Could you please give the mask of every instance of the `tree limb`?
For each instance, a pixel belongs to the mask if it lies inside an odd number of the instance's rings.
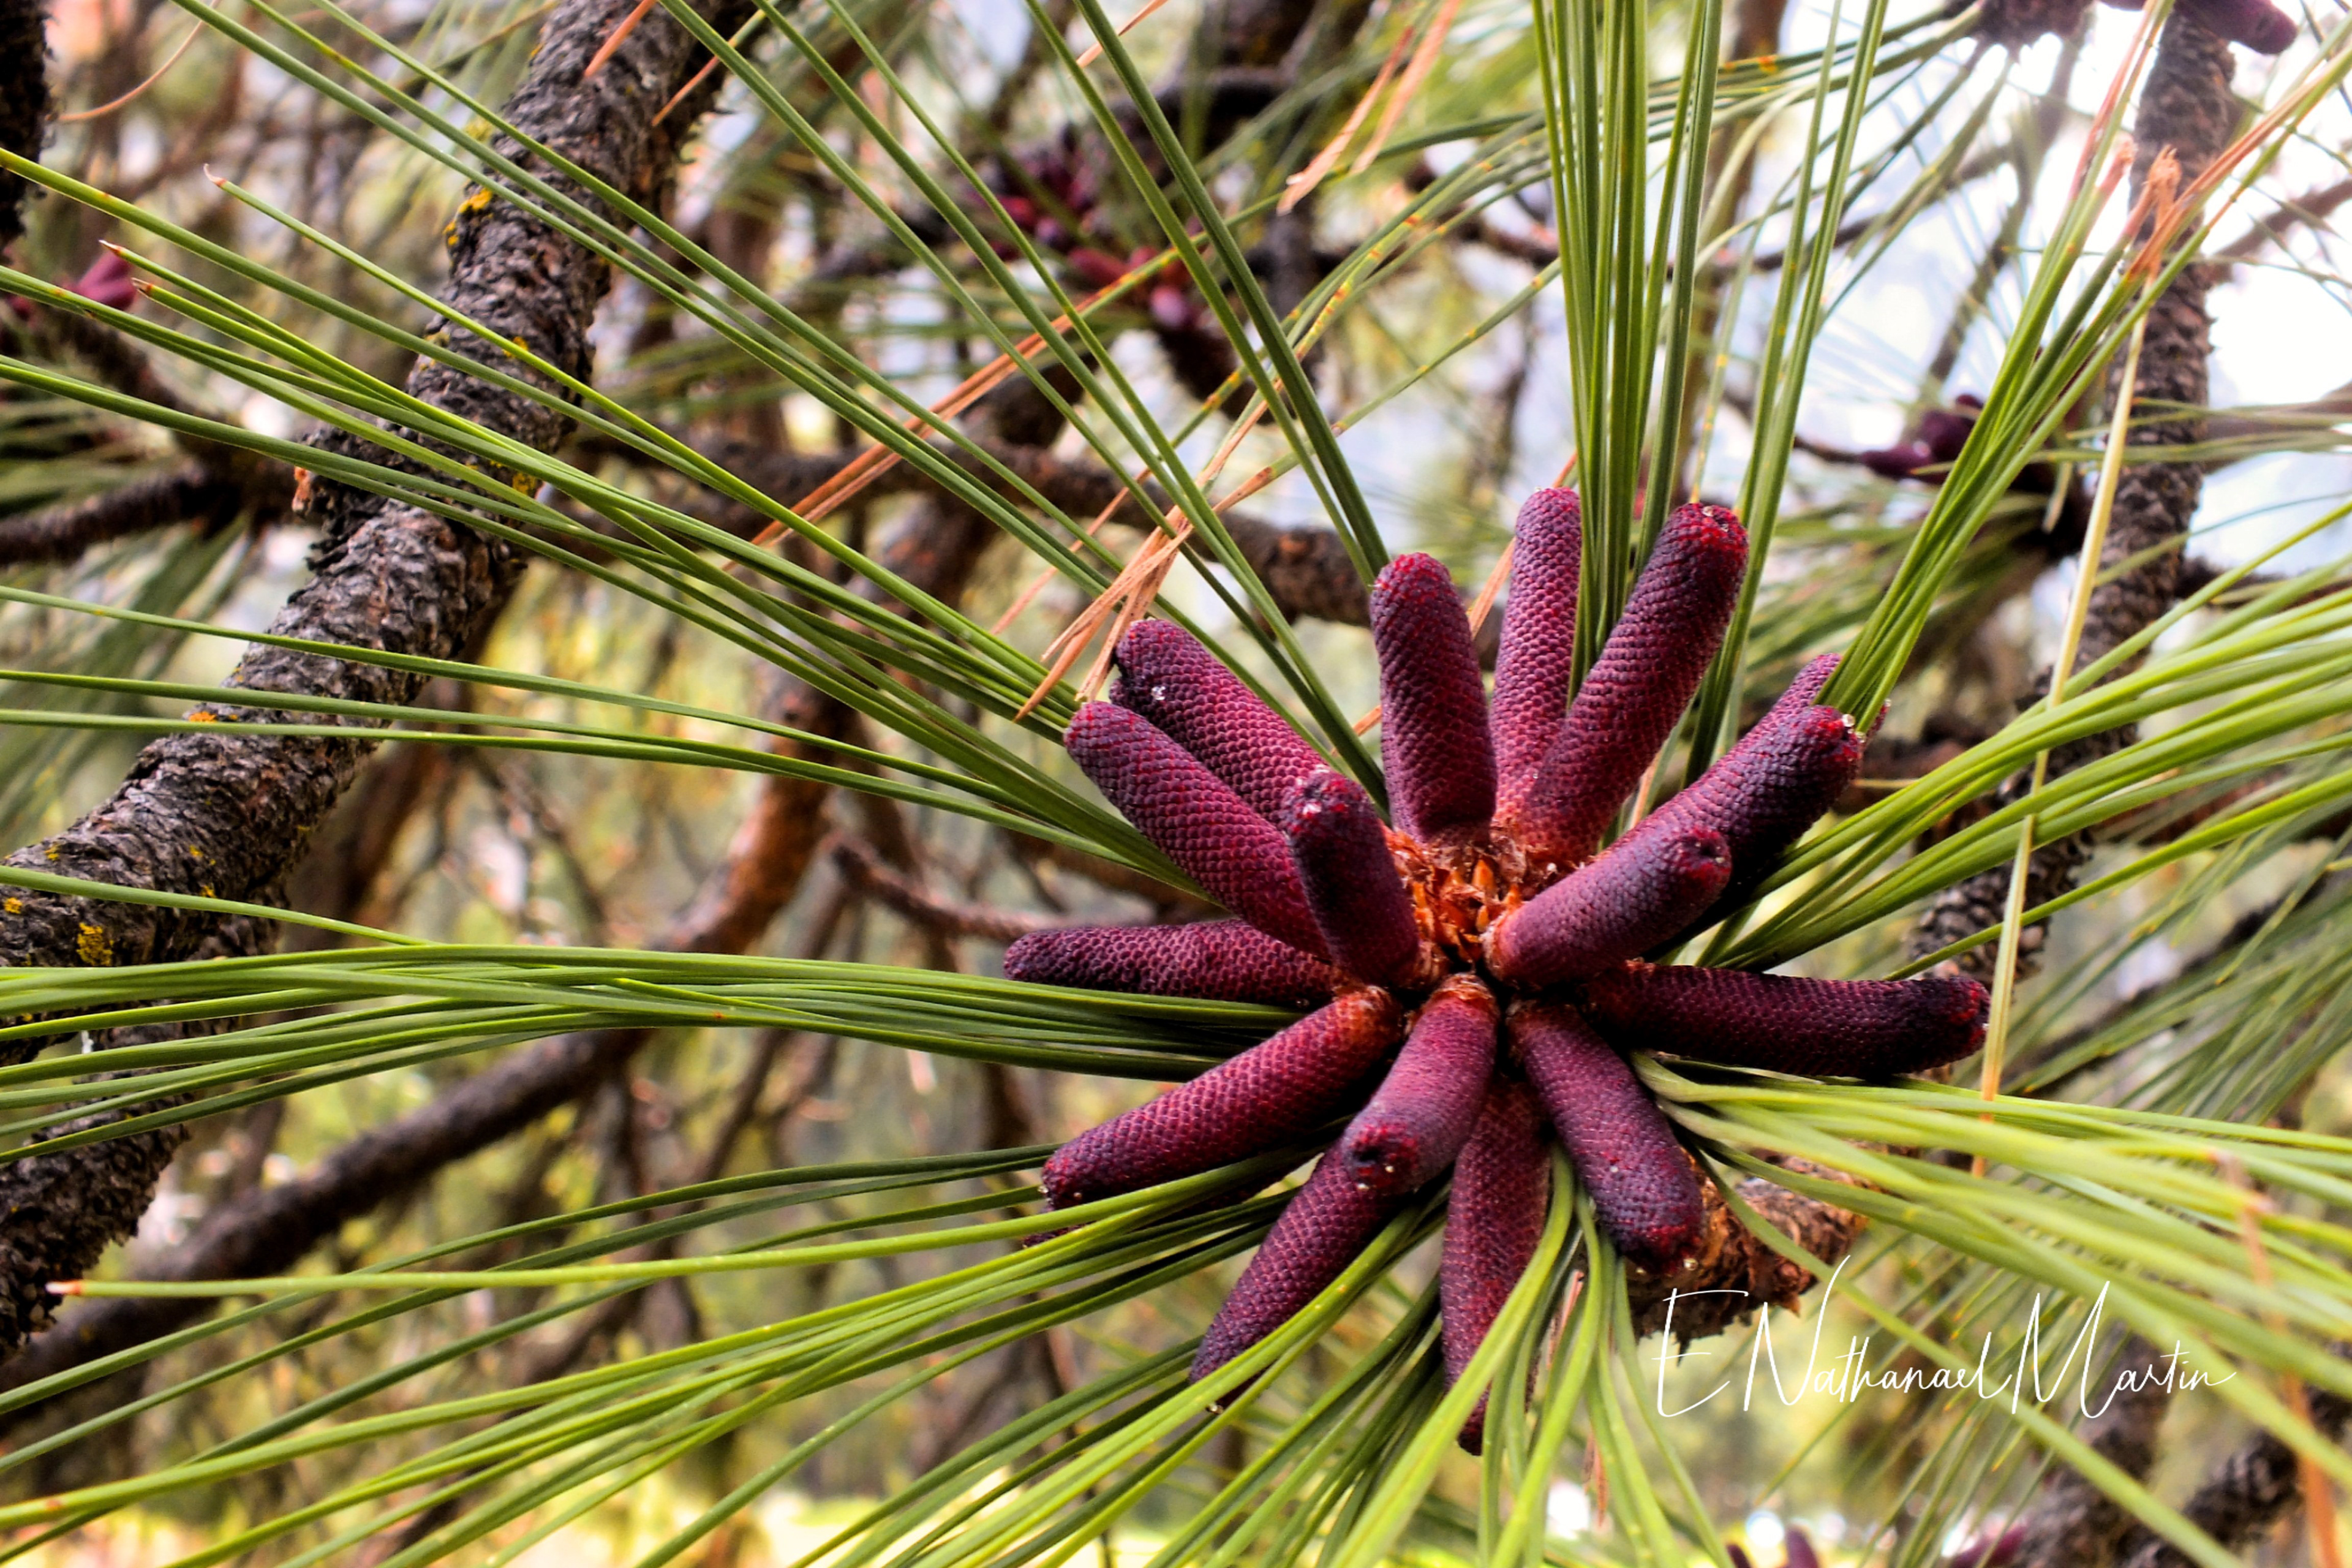
[[[142,1270],[140,1277],[168,1279],[222,1279],[283,1271],[341,1226],[455,1163],[489,1147],[607,1081],[654,1037],[651,1029],[617,1029],[557,1037],[509,1053],[409,1114],[362,1132],[293,1181],[251,1192],[217,1210],[169,1257]],[[740,952],[756,943],[799,888],[824,834],[828,786],[772,775],[764,780],[724,859],[659,944],[669,951]],[[187,1300],[121,1298],[87,1300],[0,1370],[0,1388],[23,1385],[169,1332],[210,1310],[210,1303]],[[896,529],[878,552],[883,565],[939,598],[957,598],[979,555],[967,538],[950,550],[924,534],[929,520],[918,515]],[[788,723],[805,719],[819,734],[844,734],[834,716],[848,712],[795,681],[786,683],[773,705]],[[0,1430],[27,1417],[38,1405],[0,1418]]]
[[[26,159],[38,159],[52,106],[47,79],[46,5],[39,0],[0,0],[0,145]],[[21,207],[30,187],[20,176],[0,173],[0,250],[13,244],[25,232]]]
[[[250,900],[278,884],[374,744],[373,740],[209,735],[198,731],[150,743],[111,799],[59,835],[15,854],[10,863],[105,882]],[[413,506],[320,482],[305,509],[323,528],[311,580],[291,596],[271,628],[279,635],[443,658],[457,657],[503,605],[523,566],[519,552]],[[546,23],[540,49],[507,110],[515,123],[620,188],[651,200],[667,182],[682,140],[709,94],[658,123],[655,116],[700,66],[700,48],[666,15],[638,26],[595,79],[583,81],[583,68],[627,10],[627,0],[567,0]],[[606,262],[506,203],[467,199],[452,230],[451,306],[584,377],[592,318],[610,279]],[[96,965],[163,962],[192,955],[220,924],[204,913],[25,891],[0,907],[0,956],[17,965]],[[257,646],[247,649],[229,685],[262,694],[273,689],[397,703],[411,699],[422,680],[402,672]],[[427,362],[408,377],[412,394],[548,452],[566,438],[571,421],[553,409]],[[92,1252],[125,1233],[137,1215],[77,1201],[68,1185],[50,1184],[58,1225],[79,1224]],[[222,701],[199,705],[197,718],[269,721],[269,710]],[[20,1297],[47,1282],[37,1273],[0,1275],[0,1292]],[[455,346],[488,361],[501,357],[498,347],[459,331]],[[314,444],[341,451],[372,451],[365,441],[331,433]],[[16,1349],[26,1324],[0,1325],[0,1352]],[[142,1144],[158,1173],[170,1149]]]
[[[2195,462],[2134,461],[2122,468],[2099,570],[2139,563],[2094,590],[2078,655],[2077,668],[2095,661],[2162,616],[2179,591],[2180,550],[2201,492],[2202,467]],[[2183,184],[2196,178],[2229,142],[2242,111],[2229,88],[2233,68],[2230,47],[2192,12],[2182,10],[2168,21],[2136,111],[2134,193],[2142,191],[2156,154],[2169,147],[2179,159]],[[2202,416],[2147,418],[2139,412],[2203,408],[2209,391],[2208,268],[2200,263],[2185,268],[2150,309],[2134,395],[2135,417],[2126,440],[2136,447],[2191,446],[2205,437]],[[2001,922],[2011,875],[2004,865],[1945,889],[1921,919],[1909,942],[1914,955],[1924,954]],[[2064,893],[2089,856],[2087,842],[2079,836],[2037,848],[2030,864],[2027,897],[2036,905]],[[2118,751],[2133,738],[2128,728],[2085,739],[2051,755],[2053,776]],[[1958,966],[1979,976],[1988,975],[1996,953],[1987,943],[1960,957]],[[2045,932],[2037,926],[2022,934],[2020,973],[2030,973]],[[2021,775],[2003,787],[2002,802],[2021,798],[2031,781]]]

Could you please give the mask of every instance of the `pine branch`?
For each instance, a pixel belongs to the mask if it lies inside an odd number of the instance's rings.
[[[47,75],[46,26],[47,7],[39,0],[0,0],[0,146],[28,159],[38,159],[52,108]],[[22,205],[29,188],[27,183],[15,174],[0,174],[0,250],[13,244],[24,232]]]
[[[2135,461],[2123,468],[2099,568],[2108,572],[2133,559],[2140,563],[2094,590],[2077,667],[2094,662],[2165,614],[2179,592],[2181,550],[2201,491],[2202,467],[2195,462]],[[2158,153],[2169,147],[2179,159],[2182,182],[2194,180],[2227,145],[2242,109],[2229,89],[2233,68],[2229,45],[2185,8],[2168,21],[2136,111],[2133,188],[2137,197]],[[2202,416],[2148,418],[2140,410],[2202,409],[2208,398],[2209,322],[2205,301],[2210,279],[2206,266],[2185,268],[2150,309],[2140,363],[2130,445],[2179,447],[2202,440]],[[2001,922],[2011,879],[2005,865],[1967,879],[1939,895],[1910,937],[1911,952],[1922,955]],[[2028,872],[2028,899],[2038,905],[2068,890],[2090,854],[2087,840],[2077,836],[2036,849]],[[2052,754],[2053,777],[2111,753],[2132,741],[2127,728],[2088,738]],[[2021,934],[2020,973],[2030,973],[2046,931],[2037,926]],[[1985,943],[1957,961],[1971,973],[1988,974],[1996,951]],[[2021,774],[2000,791],[2002,804],[2022,797],[2030,781]]]
[[[194,734],[152,742],[111,799],[62,834],[12,856],[12,864],[125,885],[248,900],[281,880],[374,742]],[[272,629],[286,636],[446,658],[458,655],[496,614],[521,573],[518,552],[417,509],[325,483],[314,485],[307,512],[324,528],[312,577],[280,610]],[[665,184],[695,111],[656,122],[657,111],[699,68],[700,49],[666,16],[639,26],[593,80],[583,82],[583,68],[621,20],[626,0],[572,0],[550,17],[531,68],[507,108],[516,123],[620,187],[651,199]],[[584,375],[588,330],[610,277],[606,263],[509,205],[466,202],[452,235],[452,307]],[[11,964],[148,963],[194,954],[220,924],[204,914],[25,891],[0,912],[0,952]],[[422,683],[404,673],[255,646],[241,661],[230,685],[404,703]],[[411,373],[410,392],[549,452],[567,437],[570,421],[546,407],[429,363]],[[137,1213],[73,1195],[65,1184],[53,1186],[59,1226],[75,1229],[90,1255],[136,1224]],[[0,1272],[0,1293],[21,1300],[56,1276],[41,1273],[64,1249],[23,1260],[31,1272]],[[169,1146],[106,1144],[125,1159],[144,1149],[149,1192]],[[268,710],[223,701],[198,710],[223,720],[268,720]],[[27,1324],[0,1325],[0,1352],[16,1349]],[[497,348],[459,332],[459,349],[496,360]],[[318,444],[348,452],[366,444],[333,434]]]
[[[648,1030],[616,1030],[544,1040],[481,1071],[426,1108],[362,1134],[297,1181],[260,1191],[222,1210],[154,1273],[156,1278],[223,1278],[283,1269],[350,1219],[456,1161],[500,1141],[618,1072],[652,1035]],[[824,836],[831,786],[771,774],[715,876],[675,922],[664,946],[686,952],[743,952],[757,942],[799,889]],[[88,1303],[1,1373],[13,1386],[142,1342],[194,1318],[202,1304],[121,1298]],[[945,602],[957,600],[997,531],[976,513],[940,497],[915,510],[879,552],[889,570]],[[532,86],[550,76],[577,84],[580,68],[617,22],[614,5],[578,0],[557,17],[510,113],[541,103]],[[1027,382],[1011,381],[982,402],[972,421],[983,436],[1018,447],[1044,448],[1058,431],[1058,416]],[[795,680],[782,682],[771,716],[814,735],[847,740],[858,727],[851,710]],[[320,485],[324,572],[358,551],[372,521],[370,500]],[[567,320],[571,353],[540,338],[531,341],[556,363],[584,365],[585,329],[604,279],[599,266],[594,289],[574,286],[565,296],[582,313]],[[510,584],[515,564],[476,540],[457,580],[462,585]],[[544,284],[509,275],[460,306],[498,324],[507,293],[530,298]],[[551,451],[568,434],[560,419],[529,405],[514,414],[535,444]],[[624,62],[646,37],[666,30],[643,25],[581,99],[608,100]],[[417,374],[443,395],[465,395],[472,418],[499,423],[481,387],[449,386],[428,365]],[[549,137],[585,163],[604,148],[594,136],[579,147],[560,113]],[[667,47],[656,56],[681,82],[699,65],[691,50]],[[1296,0],[1267,0],[1297,37],[1312,12]],[[384,672],[282,657],[296,668],[357,669],[379,683]],[[497,205],[473,223],[521,222]],[[451,533],[446,525],[407,513],[405,524]],[[652,111],[667,94],[642,107],[630,99],[612,107]],[[162,943],[151,936],[142,958],[163,957]],[[460,293],[468,232],[460,226]],[[643,166],[633,172],[652,184],[660,173]],[[306,830],[332,801],[331,793],[303,826]],[[1252,28],[1274,12],[1249,12]]]
[[[192,460],[154,475],[131,480],[84,500],[0,520],[0,565],[71,563],[99,545],[192,521],[207,530],[225,526],[250,510],[264,516],[280,513],[292,496],[291,475],[279,493],[257,497],[244,485],[222,477]]]
[[[49,1280],[79,1278],[92,1269],[109,1245],[134,1231],[153,1198],[163,1171],[189,1133],[184,1124],[174,1124],[0,1165],[0,1214],[8,1217],[0,1233],[0,1345],[15,1347],[47,1324],[59,1300],[47,1289]],[[220,927],[199,951],[203,957],[246,957],[268,950],[271,930],[261,921],[240,917]],[[233,1021],[216,1020],[201,1024],[166,1025],[113,1031],[92,1044],[110,1048],[225,1032]],[[150,1111],[172,1102],[160,1101],[77,1119],[50,1130],[62,1136]]]
[[[374,743],[370,740],[223,737],[196,732],[153,742],[112,799],[61,834],[16,854],[14,863],[100,881],[240,899],[281,879]],[[323,530],[312,579],[289,599],[272,626],[281,636],[453,658],[505,601],[523,566],[519,552],[415,508],[319,482],[303,511]],[[650,198],[666,180],[692,114],[653,117],[700,65],[699,49],[665,16],[635,29],[609,66],[583,86],[581,70],[627,8],[620,0],[571,0],[546,23],[541,48],[507,110],[516,122],[621,187]],[[610,278],[606,263],[508,204],[467,202],[453,232],[451,305],[578,374],[587,372],[587,330]],[[215,923],[210,916],[111,901],[26,893],[0,918],[0,952],[15,964],[144,963],[185,956]],[[258,647],[248,649],[229,685],[261,695],[273,689],[392,703],[408,701],[418,679],[392,670]],[[541,450],[556,449],[570,422],[552,409],[426,363],[409,376],[410,392]],[[269,710],[224,700],[198,710],[222,720],[270,720]],[[458,332],[457,348],[496,361],[498,347]],[[336,434],[318,444],[346,452],[367,445]]]
[[[651,1029],[622,1029],[558,1037],[509,1054],[414,1112],[365,1131],[292,1181],[248,1194],[215,1213],[183,1245],[142,1277],[180,1279],[226,1278],[282,1271],[357,1216],[579,1099],[620,1071],[652,1037]],[[771,775],[763,784],[720,865],[659,943],[670,952],[742,952],[757,943],[799,888],[826,832],[827,787]],[[0,1371],[0,1384],[17,1386],[173,1331],[205,1312],[205,1303],[171,1300],[113,1299],[86,1302]],[[919,516],[896,530],[880,552],[883,565],[950,603],[959,596],[978,553],[938,548]],[[774,704],[785,721],[835,722],[825,710],[848,712],[792,681]]]
[[[1051,918],[943,900],[915,877],[888,864],[870,843],[846,836],[835,841],[833,858],[850,885],[906,919],[944,938],[975,938],[1004,943],[1059,923]]]

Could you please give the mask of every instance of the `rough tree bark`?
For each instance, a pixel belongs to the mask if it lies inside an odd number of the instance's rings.
[[[37,0],[0,0],[0,145],[26,159],[37,159],[51,109],[46,69],[46,6]],[[25,232],[21,208],[29,188],[26,182],[13,174],[0,173],[0,251],[12,245]]]
[[[12,856],[13,864],[106,882],[241,899],[278,880],[374,741],[196,734],[168,736],[148,746],[112,798],[60,835]],[[281,636],[450,658],[504,602],[524,563],[519,551],[415,508],[320,480],[300,510],[322,529],[311,578],[283,607],[271,629]],[[667,17],[648,17],[593,81],[581,81],[583,67],[629,8],[622,0],[572,0],[547,21],[541,50],[507,110],[518,124],[621,188],[648,198],[667,176],[691,115],[653,116],[701,64],[698,47]],[[587,330],[610,279],[606,263],[505,202],[468,199],[452,229],[451,305],[579,376],[590,372]],[[111,901],[28,893],[0,906],[0,952],[17,964],[142,963],[185,957],[217,921],[202,914]],[[229,686],[264,696],[275,689],[394,703],[407,700],[421,682],[405,673],[256,646],[241,659]],[[408,378],[411,394],[546,451],[561,444],[572,422],[555,410],[433,363],[422,363]],[[271,721],[267,705],[223,701],[200,705],[198,715],[226,721]],[[453,330],[453,347],[496,363],[498,345]],[[328,450],[369,451],[366,442],[337,433],[320,438]]]
[[[16,1346],[50,1320],[57,1300],[47,1289],[49,1280],[85,1275],[115,1240],[132,1235],[152,1201],[158,1178],[187,1134],[180,1126],[143,1131],[55,1153],[0,1164],[0,1342]],[[266,921],[241,917],[224,922],[198,950],[199,957],[239,957],[267,952],[271,935]],[[224,1032],[231,1023],[222,1020],[197,1025],[171,1025],[110,1031],[101,1042],[108,1048]],[[120,1120],[152,1107],[139,1107],[78,1119],[55,1129],[60,1136]]]
[[[2142,563],[2094,591],[2076,668],[2103,657],[2165,613],[2177,595],[2181,550],[2201,491],[2202,468],[2198,463],[2132,460],[2123,469],[2099,565],[2103,571],[2144,555]],[[2230,90],[2232,65],[2230,46],[2185,8],[2169,18],[2142,91],[2133,129],[2137,152],[2131,188],[2137,200],[2158,153],[2173,150],[2184,188],[2227,146],[2241,119],[2242,108]],[[2209,267],[2200,263],[2185,268],[2149,310],[2127,443],[2139,447],[2182,447],[2204,439],[2203,408],[2209,395]],[[1923,916],[1910,941],[1915,956],[2000,924],[2006,908],[2011,873],[2005,865],[1947,889]],[[2037,905],[2069,889],[2090,852],[2086,840],[2077,836],[2036,849],[2028,872],[2028,902]],[[2125,729],[2092,737],[2053,754],[2049,769],[2054,775],[2111,753],[2130,742],[2134,731]],[[2020,973],[2030,973],[2045,932],[2037,925],[2021,938]],[[1959,958],[1961,968],[1988,976],[1996,952],[1986,943]],[[2003,803],[2021,796],[2029,782],[2021,776],[2002,790]]]
[[[243,900],[264,896],[281,880],[375,742],[357,731],[350,740],[185,734],[151,743],[111,799],[59,835],[11,856],[11,864],[105,882]],[[278,635],[433,657],[457,656],[499,610],[523,568],[520,552],[417,509],[321,481],[311,488],[305,510],[322,529],[311,579],[290,597],[272,626]],[[709,93],[662,121],[655,117],[702,65],[700,48],[667,16],[647,17],[591,80],[583,69],[631,8],[627,0],[568,0],[546,22],[540,50],[507,110],[517,125],[640,199],[656,200]],[[591,369],[587,332],[610,277],[604,261],[503,201],[467,199],[451,231],[451,306],[583,378]],[[150,1141],[141,1160],[127,1143],[48,1171],[40,1203],[50,1222],[37,1233],[11,1226],[9,1253],[0,1259],[0,1296],[34,1302],[47,1279],[72,1276],[142,1211],[170,1151]],[[216,917],[26,890],[0,901],[0,954],[14,965],[158,963],[190,956],[220,927]],[[240,661],[229,685],[261,696],[277,689],[394,703],[409,700],[420,680],[389,669],[254,646]],[[560,412],[434,363],[419,363],[408,380],[411,393],[543,450],[554,450],[572,425]],[[268,707],[226,700],[199,705],[199,718],[269,721]],[[453,330],[454,347],[496,363],[497,345]],[[707,0],[723,29],[749,12],[740,0]],[[0,1351],[14,1350],[34,1320],[0,1322]],[[331,450],[372,452],[364,441],[333,433],[317,442]]]

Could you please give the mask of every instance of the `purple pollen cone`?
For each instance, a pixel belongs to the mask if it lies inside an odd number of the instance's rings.
[[[1537,988],[1592,975],[1671,939],[1716,901],[1732,872],[1731,856],[1723,835],[1705,826],[1687,826],[1654,835],[1631,834],[1605,854],[1496,921],[1486,936],[1487,968],[1499,979],[1517,987]]]
[[[1194,1381],[1206,1377],[1283,1325],[1338,1278],[1402,1206],[1403,1199],[1362,1191],[1336,1152],[1326,1156],[1289,1203],[1207,1330],[1190,1372]]]
[[[1439,1275],[1444,1368],[1448,1387],[1458,1381],[1536,1253],[1549,1206],[1550,1174],[1544,1112],[1530,1089],[1520,1083],[1497,1079],[1489,1089],[1478,1122],[1454,1164]],[[1473,1455],[1482,1453],[1487,1401],[1483,1395],[1459,1435],[1460,1445]]]
[[[1304,1008],[1320,1006],[1342,986],[1345,978],[1336,970],[1240,921],[1229,919],[1171,926],[1067,928],[1027,934],[1013,942],[1004,954],[1003,970],[1008,979],[1070,987]]]
[[[1747,536],[1729,509],[1692,504],[1672,514],[1599,658],[1583,682],[1509,826],[1532,858],[1567,866],[1588,857],[1674,731],[1722,639],[1740,589],[1747,560]]]
[[[1184,748],[1264,817],[1276,820],[1286,795],[1295,783],[1324,765],[1322,756],[1208,648],[1172,621],[1147,620],[1137,623],[1120,640],[1115,656],[1121,675],[1111,697],[1118,705],[1143,716]]]
[[[1712,1062],[1808,1075],[1879,1078],[1918,1072],[1959,1059],[1981,1047],[1989,1005],[1988,992],[1976,980],[1959,975],[1931,975],[1906,981],[1840,981],[1695,967],[1654,967],[1639,964],[1593,978],[1586,986],[1584,1012],[1604,1037],[1622,1047],[1664,1052]]]
[[[1334,963],[1344,971],[1371,984],[1391,984],[1408,981],[1420,965],[1421,940],[1410,893],[1395,868],[1384,826],[1369,795],[1351,780],[1326,768],[1293,786],[1278,819],[1290,848],[1309,909]]]
[[[1498,816],[1513,817],[1564,720],[1573,677],[1575,632],[1581,556],[1580,504],[1575,490],[1551,487],[1533,492],[1518,511],[1489,721],[1498,772]]]
[[[1697,1174],[1667,1121],[1626,1062],[1569,1006],[1522,1003],[1511,1010],[1506,1026],[1528,1077],[1574,1163],[1580,1182],[1592,1198],[1597,1217],[1622,1255],[1643,1267],[1663,1273],[1687,1256],[1700,1237],[1705,1213]]]
[[[1865,752],[1863,739],[1847,718],[1833,708],[1792,700],[1808,685],[1807,698],[1825,683],[1830,659],[1816,661],[1775,707],[1693,785],[1672,798],[1626,837],[1622,847],[1632,848],[1640,841],[1700,826],[1722,833],[1731,856],[1732,875],[1715,909],[1718,910],[1743,897],[1768,876],[1781,854],[1833,805],[1860,771]]]
[[[1096,701],[1082,708],[1065,734],[1066,750],[1118,810],[1221,903],[1270,935],[1318,957],[1327,956],[1285,841],[1279,831],[1179,744],[1141,716],[1112,704]]]
[[[1426,1184],[1450,1166],[1476,1123],[1495,1063],[1497,1005],[1484,984],[1465,973],[1448,978],[1422,1009],[1393,1067],[1341,1137],[1339,1149],[1358,1184],[1371,1192],[1404,1194]]]
[[[1425,553],[1395,558],[1380,574],[1370,595],[1370,621],[1381,674],[1382,762],[1397,826],[1425,844],[1482,833],[1495,815],[1496,763],[1486,720],[1485,689],[1469,622],[1445,567]]]
[[[1356,1102],[1371,1073],[1402,1033],[1402,1010],[1384,990],[1352,990],[1270,1039],[1065,1144],[1046,1162],[1041,1180],[1051,1206],[1064,1208],[1198,1173],[1305,1137]]]

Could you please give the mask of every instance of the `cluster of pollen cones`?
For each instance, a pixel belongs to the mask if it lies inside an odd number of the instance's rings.
[[[1109,801],[1239,919],[1178,926],[1066,929],[1025,936],[1006,953],[1006,973],[1035,983],[1316,1008],[1264,1043],[1061,1147],[1042,1179],[1056,1207],[1130,1192],[1307,1140],[1345,1115],[1353,1119],[1286,1208],[1205,1335],[1192,1373],[1205,1376],[1279,1326],[1328,1285],[1421,1187],[1453,1173],[1440,1279],[1445,1370],[1459,1375],[1534,1254],[1549,1202],[1549,1140],[1562,1144],[1603,1228],[1633,1266],[1670,1276],[1700,1238],[1704,1213],[1698,1169],[1621,1053],[1635,1049],[1799,1074],[1884,1077],[1956,1061],[1980,1044],[1987,996],[1972,979],[1837,982],[1643,962],[1743,898],[1857,773],[1864,739],[1847,716],[1816,701],[1836,662],[1817,658],[1760,721],[1703,776],[1603,848],[1603,840],[1680,719],[1725,633],[1746,569],[1745,531],[1725,508],[1687,505],[1672,515],[1600,657],[1570,700],[1581,535],[1577,495],[1553,488],[1521,509],[1491,701],[1464,608],[1445,568],[1425,554],[1394,560],[1371,592],[1390,819],[1200,643],[1169,622],[1140,622],[1121,641],[1113,700],[1087,705],[1066,731],[1067,751]]]

